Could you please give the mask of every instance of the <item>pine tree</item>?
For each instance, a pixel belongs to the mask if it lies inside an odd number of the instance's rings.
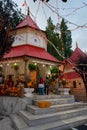
[[[57,52],[52,45],[53,44],[56,48],[57,50],[59,47],[60,40],[59,42],[60,38],[59,40],[59,35],[56,31],[55,33],[55,25],[54,25],[52,20],[50,16],[49,19],[47,21],[48,24],[46,28],[46,33],[47,37],[49,40],[50,41],[53,43],[51,45],[50,42],[48,42],[47,49],[48,52],[57,58],[60,59],[60,57]]]
[[[58,24],[55,26],[53,23],[52,19],[50,17],[47,21],[48,25],[47,23],[46,31],[47,37],[49,40],[50,41],[53,43],[51,45],[50,42],[48,43],[47,48],[48,52],[57,58],[61,60],[63,60],[63,57],[68,58],[69,58],[72,53],[72,48],[71,50],[72,45],[72,41],[70,29],[69,31],[68,28],[63,18],[62,21],[60,25]],[[53,44],[55,46],[59,53],[57,53],[57,52],[52,45]],[[58,28],[57,32],[56,30],[55,32],[55,28]]]
[[[23,21],[21,20],[25,17],[24,16],[21,12],[21,9],[19,9],[17,4],[11,0],[0,0],[0,18],[3,14],[6,15],[4,14],[8,15],[9,21],[10,19],[11,27],[14,28],[21,22],[19,21]]]
[[[60,37],[61,45],[60,43],[61,47],[60,47],[62,54],[63,54],[65,58],[69,58],[72,53],[72,48],[71,50],[72,46],[72,43],[71,32],[72,31],[68,30],[68,28],[65,21],[64,20],[63,18],[60,25],[60,35],[61,33]]]
[[[14,37],[15,33],[13,34],[11,30],[16,27],[16,26],[22,19],[23,18],[20,12],[19,10],[18,12],[17,5],[15,3],[10,0],[1,0],[0,3],[0,59],[3,58],[3,55],[8,52],[10,51],[12,44],[14,40]]]

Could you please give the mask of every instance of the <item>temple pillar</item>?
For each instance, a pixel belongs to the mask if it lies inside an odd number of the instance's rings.
[[[24,65],[24,76],[25,74],[24,79],[26,83],[27,71],[28,66],[27,65],[28,61],[28,57],[25,56],[24,59],[23,59],[25,64]]]

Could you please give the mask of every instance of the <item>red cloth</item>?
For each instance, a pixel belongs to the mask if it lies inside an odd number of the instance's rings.
[[[43,84],[44,82],[43,78],[40,78],[40,83]]]
[[[7,83],[8,87],[13,87],[14,82],[10,79],[9,79]]]

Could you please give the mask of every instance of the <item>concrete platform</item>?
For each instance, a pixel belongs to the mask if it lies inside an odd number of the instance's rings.
[[[32,104],[27,105],[26,109],[24,110],[19,111],[17,114],[13,114],[10,116],[12,121],[12,123],[16,129],[17,130],[66,130],[75,126],[81,125],[87,122],[87,104],[85,103],[79,102],[75,102],[74,97],[75,96],[69,95],[61,95],[63,96],[57,95],[40,95],[42,96],[37,95],[33,95],[32,100]],[[49,108],[39,108],[37,104],[40,101],[50,101],[51,105]]]
[[[87,105],[81,102],[75,102],[73,103],[62,104],[52,105],[52,106],[48,108],[44,108],[42,109],[37,106],[33,105],[27,105],[27,110],[34,115],[42,114],[40,115],[48,113],[53,113],[61,111],[67,110],[71,109],[69,110],[75,109],[80,107],[81,108],[82,108]]]
[[[0,130],[16,130],[12,125],[11,119],[9,117],[3,116],[3,118],[4,119],[0,120]]]

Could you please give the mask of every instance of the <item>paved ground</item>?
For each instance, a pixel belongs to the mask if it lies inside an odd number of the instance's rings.
[[[73,128],[68,130],[87,130],[87,124],[85,124],[77,127],[75,127]]]
[[[1,117],[0,115],[0,130],[15,130],[11,125],[11,121],[9,117]],[[87,130],[87,124],[84,124],[84,125],[72,128],[73,129],[68,129],[71,130]]]
[[[10,117],[0,117],[0,130],[15,130],[15,129],[11,127],[11,122],[9,118]],[[4,119],[1,119],[2,118]]]

